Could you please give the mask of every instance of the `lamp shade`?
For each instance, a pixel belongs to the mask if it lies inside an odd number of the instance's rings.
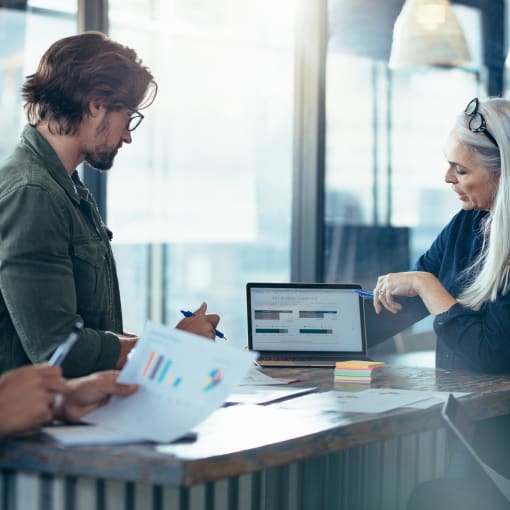
[[[449,0],[406,0],[394,26],[392,47],[388,66],[393,69],[411,66],[427,65],[448,66],[459,66],[471,60],[470,53],[463,32],[451,6]]]

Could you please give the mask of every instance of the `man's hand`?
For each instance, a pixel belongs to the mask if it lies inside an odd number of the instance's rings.
[[[127,360],[128,355],[135,346],[137,342],[139,337],[136,335],[124,332],[122,335],[117,335],[120,341],[120,345],[121,349],[120,352],[119,357],[115,366],[115,369],[119,370],[123,368]]]
[[[52,419],[53,415],[52,405],[56,394],[64,392],[66,388],[60,367],[43,365],[25,366],[5,373],[0,379],[0,435],[18,432],[38,426]]]
[[[56,417],[72,422],[80,421],[81,417],[107,402],[111,395],[126,396],[133,394],[139,387],[135,384],[126,384],[118,383],[117,379],[119,372],[115,370],[108,370],[110,371],[99,372],[83,377],[66,381],[61,404],[55,413]]]
[[[195,311],[193,316],[182,319],[177,325],[176,328],[209,338],[214,339],[216,335],[215,330],[220,319],[217,314],[206,314],[207,305],[204,301],[200,307],[200,308]]]

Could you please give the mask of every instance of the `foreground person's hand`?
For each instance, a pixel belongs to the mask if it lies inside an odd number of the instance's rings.
[[[60,367],[42,364],[25,366],[5,373],[0,379],[0,435],[15,433],[39,426],[53,418],[53,404],[55,395],[64,392],[66,388],[65,382]]]
[[[135,384],[126,384],[118,383],[117,379],[119,372],[115,370],[99,372],[83,377],[66,381],[65,386],[65,390],[62,395],[62,401],[55,413],[55,416],[66,421],[77,422],[86,414],[106,403],[112,395],[125,396],[133,394],[139,387]]]

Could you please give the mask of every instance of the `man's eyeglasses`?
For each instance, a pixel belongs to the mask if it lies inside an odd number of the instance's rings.
[[[136,111],[133,111],[129,118],[127,122],[126,129],[131,132],[135,130],[140,124],[144,118],[144,115],[139,112],[140,111],[134,110]]]
[[[484,133],[498,148],[498,144],[497,142],[487,129],[487,124],[485,119],[482,114],[478,111],[479,103],[478,98],[473,98],[468,104],[464,111],[465,115],[469,116],[468,126],[471,131],[476,133],[480,132]]]

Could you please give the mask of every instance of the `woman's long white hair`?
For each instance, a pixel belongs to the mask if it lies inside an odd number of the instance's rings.
[[[510,290],[509,280],[510,260],[510,142],[510,101],[500,98],[491,98],[479,103],[478,110],[486,120],[486,128],[499,144],[497,148],[485,133],[471,131],[468,126],[470,117],[464,113],[458,117],[456,129],[460,142],[469,146],[478,162],[495,178],[499,175],[499,184],[486,222],[483,227],[484,242],[479,256],[471,267],[467,269],[465,277],[472,275],[467,287],[458,298],[459,303],[477,311],[486,302],[496,300],[498,293],[505,294]]]

